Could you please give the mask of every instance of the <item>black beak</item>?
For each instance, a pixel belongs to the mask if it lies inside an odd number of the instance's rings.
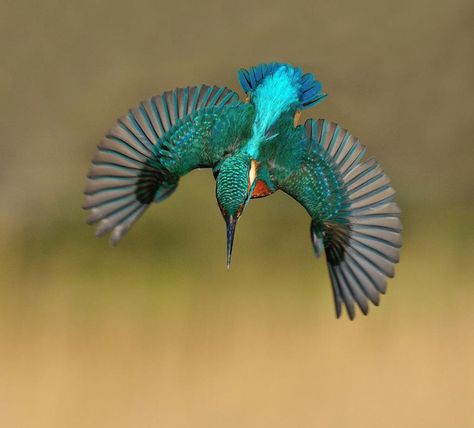
[[[237,221],[234,217],[230,216],[229,218],[226,218],[227,234],[227,270],[231,269],[230,268],[232,251],[235,231],[235,229]]]

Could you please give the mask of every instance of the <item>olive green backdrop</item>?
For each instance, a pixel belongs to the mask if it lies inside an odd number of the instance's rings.
[[[5,427],[395,427],[474,427],[474,312],[474,275],[473,115],[474,105],[472,1],[269,1],[255,2],[69,1],[17,2],[0,0],[0,258],[0,426]],[[331,292],[324,260],[315,261],[309,239],[309,220],[303,209],[283,193],[251,202],[238,226],[231,272],[225,271],[225,227],[214,199],[214,181],[209,171],[195,171],[183,179],[174,197],[150,209],[117,248],[110,248],[105,239],[96,240],[80,207],[89,161],[100,138],[118,116],[144,98],[178,86],[208,83],[238,88],[236,73],[239,68],[274,60],[290,62],[318,75],[330,97],[303,117],[328,118],[351,130],[381,162],[396,188],[405,226],[402,259],[380,308],[352,322],[335,319]]]

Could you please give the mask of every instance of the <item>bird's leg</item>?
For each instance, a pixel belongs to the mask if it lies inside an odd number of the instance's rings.
[[[294,117],[294,127],[296,127],[299,125],[300,115],[301,117],[301,112],[300,110],[296,110]]]

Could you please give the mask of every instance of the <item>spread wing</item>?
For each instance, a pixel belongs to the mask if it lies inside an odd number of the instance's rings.
[[[236,94],[225,87],[203,86],[179,88],[148,99],[142,102],[117,121],[101,141],[93,158],[85,192],[85,202],[83,207],[89,211],[88,224],[98,223],[97,237],[111,232],[111,243],[115,245],[152,202],[159,202],[171,194],[176,188],[180,177],[196,167],[213,167],[225,153],[234,151],[239,142],[238,133],[242,120],[249,116],[251,107],[240,103]],[[227,134],[234,132],[233,138]]]
[[[341,313],[341,308],[344,304],[350,319],[355,316],[354,305],[358,306],[364,314],[368,313],[369,301],[378,306],[380,293],[385,293],[387,277],[394,277],[394,264],[398,262],[401,243],[400,209],[394,201],[394,191],[387,176],[374,158],[361,161],[366,148],[346,130],[334,123],[323,120],[308,120],[305,124],[305,135],[301,140],[302,126],[292,132],[298,139],[282,145],[273,160],[273,175],[278,187],[293,197],[303,205],[312,217],[311,236],[315,251],[318,256],[324,247],[334,296],[337,318]]]

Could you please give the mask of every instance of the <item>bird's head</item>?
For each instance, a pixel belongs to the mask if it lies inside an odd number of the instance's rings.
[[[236,224],[245,207],[249,201],[256,184],[257,170],[257,162],[245,153],[239,153],[225,159],[220,165],[216,178],[216,197],[227,227],[227,269],[230,267],[232,249]]]

